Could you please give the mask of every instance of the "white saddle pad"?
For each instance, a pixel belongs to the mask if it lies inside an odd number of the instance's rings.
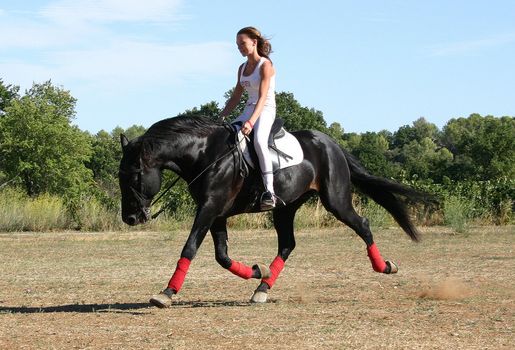
[[[281,137],[274,140],[275,147],[288,156],[285,156],[277,152],[273,149],[269,148],[272,159],[274,172],[281,169],[300,164],[304,158],[303,150],[295,136],[283,129],[285,134]],[[251,157],[249,149],[249,140],[240,130],[238,133],[238,139],[239,145],[245,160],[249,165],[251,167],[255,169],[256,167]]]

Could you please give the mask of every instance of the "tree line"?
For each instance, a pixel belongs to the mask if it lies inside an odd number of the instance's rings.
[[[511,223],[515,194],[515,118],[511,116],[496,117],[473,114],[467,117],[452,118],[440,129],[422,117],[394,131],[356,133],[347,132],[340,123],[327,124],[321,111],[302,106],[289,91],[276,94],[277,115],[285,120],[287,130],[317,129],[331,136],[342,146],[354,154],[371,173],[406,183],[434,194],[443,199],[452,197],[468,203],[471,215],[489,217],[493,223]],[[0,188],[15,187],[33,198],[46,193],[64,198],[70,212],[76,212],[84,202],[93,198],[109,211],[119,211],[118,167],[121,156],[119,133],[125,133],[130,139],[139,136],[146,130],[143,126],[134,125],[126,129],[118,127],[111,131],[100,131],[94,135],[74,125],[76,99],[64,88],[53,85],[50,81],[35,84],[21,95],[18,86],[4,83],[0,78]],[[201,115],[216,119],[222,108],[215,102],[210,102],[186,111],[180,115],[196,116]],[[173,212],[192,205],[184,186],[180,186],[168,196]],[[242,102],[233,113],[234,118],[244,107]]]

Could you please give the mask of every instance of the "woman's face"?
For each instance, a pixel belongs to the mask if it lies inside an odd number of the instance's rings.
[[[236,41],[238,49],[242,55],[243,56],[248,56],[253,53],[256,48],[257,40],[255,39],[251,39],[248,35],[244,34],[241,34],[237,35]]]

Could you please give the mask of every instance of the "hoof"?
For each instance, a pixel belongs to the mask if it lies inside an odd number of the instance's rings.
[[[151,298],[149,302],[153,305],[159,308],[168,308],[171,306],[172,302],[172,298],[163,292],[158,293],[160,294],[155,295]]]
[[[266,292],[259,291],[255,291],[253,295],[250,300],[251,303],[266,303],[268,295]]]
[[[271,276],[271,272],[268,266],[263,264],[257,264],[253,266],[255,267],[260,271],[261,277],[259,278],[263,279],[270,278]]]
[[[398,272],[398,266],[392,261],[386,261],[386,263],[390,268],[389,272],[387,273],[390,274],[394,274]]]

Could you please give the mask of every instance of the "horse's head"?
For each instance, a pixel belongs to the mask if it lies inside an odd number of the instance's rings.
[[[125,135],[121,135],[121,142],[123,153],[119,169],[119,182],[122,198],[122,220],[130,226],[144,223],[150,219],[150,207],[154,196],[159,192],[161,185],[161,171],[160,167],[153,156],[152,147],[149,143],[143,140],[136,139],[129,142]]]

